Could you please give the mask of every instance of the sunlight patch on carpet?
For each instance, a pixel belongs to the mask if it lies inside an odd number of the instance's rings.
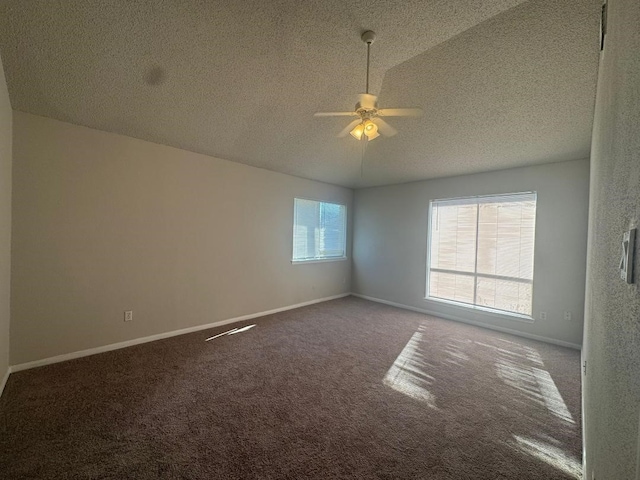
[[[207,342],[222,336],[232,335],[243,332],[247,331],[256,326],[255,324],[254,324],[243,327],[235,328],[231,330],[215,335],[206,339]]]
[[[581,462],[565,452],[561,448],[539,440],[514,435],[516,442],[512,443],[512,447],[521,452],[531,456],[546,463],[578,480],[582,479],[582,466]]]
[[[434,377],[430,376],[424,371],[425,363],[420,352],[420,348],[423,341],[423,333],[424,327],[421,326],[412,336],[384,377],[383,384],[395,390],[417,400],[424,401],[430,408],[437,408],[435,401],[435,396],[426,388],[434,382]]]
[[[544,364],[536,350],[525,346],[517,345],[513,346],[518,352],[476,342],[477,344],[495,349],[498,357],[495,364],[498,376],[508,385],[522,392],[530,401],[546,407],[549,412],[557,418],[571,425],[576,424],[554,381],[548,371],[543,368]]]
[[[544,402],[548,410],[557,417],[568,422],[569,423],[576,424],[566,405],[555,383],[547,371],[538,368],[532,367],[532,371],[536,379],[540,391],[543,397]]]

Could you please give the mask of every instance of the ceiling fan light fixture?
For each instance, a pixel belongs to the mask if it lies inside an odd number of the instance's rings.
[[[373,132],[366,135],[368,140],[369,141],[370,141],[380,136],[380,134],[376,131],[377,132]]]
[[[365,31],[361,36],[362,41],[367,45],[366,85],[365,93],[359,94],[357,103],[354,111],[346,112],[317,112],[313,115],[317,117],[336,116],[354,116],[359,118],[348,124],[338,135],[339,138],[345,137],[348,133],[353,137],[359,140],[363,139],[369,141],[374,139],[381,135],[388,136],[394,136],[398,131],[379,117],[406,116],[421,116],[422,110],[418,108],[400,108],[378,109],[377,96],[369,93],[370,53],[370,48],[375,39],[375,33],[372,31]]]
[[[360,123],[357,125],[352,129],[350,133],[355,139],[360,140],[365,132],[365,127],[364,123]]]
[[[376,138],[380,135],[378,131],[378,126],[370,120],[366,120],[363,122],[364,130],[364,134],[367,138],[368,140],[372,140]]]

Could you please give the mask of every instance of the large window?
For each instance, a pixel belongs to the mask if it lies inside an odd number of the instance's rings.
[[[346,206],[338,204],[295,198],[294,205],[293,252],[293,262],[299,262],[338,259],[346,257]]]
[[[427,298],[444,300],[531,316],[536,205],[536,193],[520,193],[516,194],[437,200],[430,203],[429,250],[427,270]]]

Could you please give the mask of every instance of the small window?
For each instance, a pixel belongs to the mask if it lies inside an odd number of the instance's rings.
[[[427,298],[451,301],[474,307],[481,307],[528,316],[532,315],[532,299],[536,202],[536,192],[504,195],[435,200],[430,203],[430,220],[427,277]]]
[[[346,258],[346,206],[338,204],[295,198],[294,203],[293,252],[292,260],[295,262],[318,261]]]

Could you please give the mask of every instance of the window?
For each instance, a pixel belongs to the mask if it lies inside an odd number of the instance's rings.
[[[293,252],[293,262],[326,260],[346,258],[346,206],[338,204],[295,198],[294,205]]]
[[[505,195],[436,200],[431,201],[427,277],[427,298],[445,300],[519,314],[531,316],[536,204],[536,192]]]

